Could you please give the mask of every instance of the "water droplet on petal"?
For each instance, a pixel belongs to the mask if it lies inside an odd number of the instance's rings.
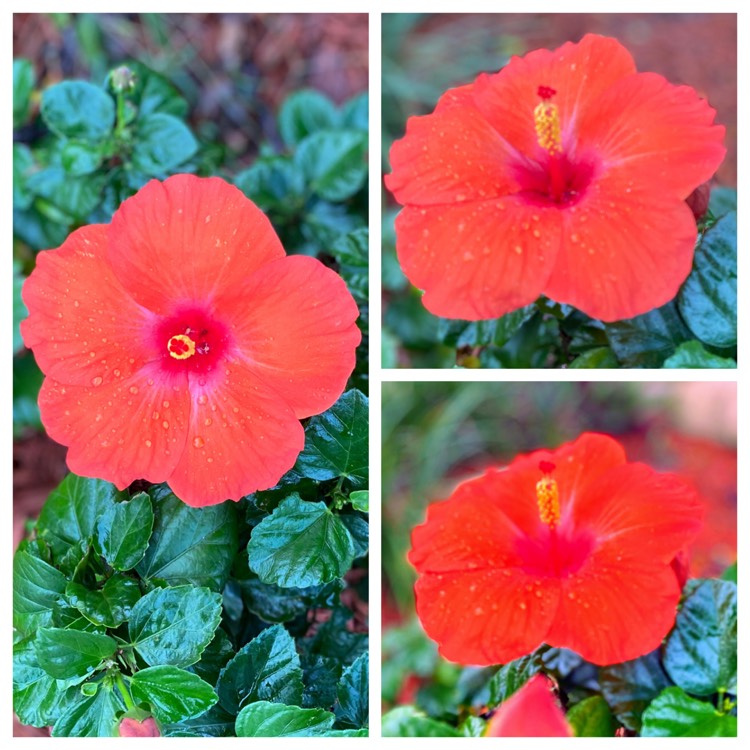
[[[196,436],[193,440],[193,446],[196,448],[202,448],[205,444],[203,439],[199,436]]]
[[[198,404],[199,404],[203,405],[207,403],[207,398],[204,394],[200,394],[202,395],[199,395],[197,400]]]
[[[97,386],[101,385],[103,381],[103,377],[97,376],[92,379],[92,385]]]
[[[138,389],[136,386],[132,386],[129,388],[129,392],[134,395],[138,393]]]

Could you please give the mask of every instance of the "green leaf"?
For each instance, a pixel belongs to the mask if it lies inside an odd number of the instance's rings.
[[[35,162],[31,151],[25,144],[13,143],[13,207],[18,210],[23,209],[28,209],[31,205],[33,201],[33,196],[27,188],[27,182]],[[14,352],[17,351],[15,344],[16,339],[14,337]],[[14,317],[16,311],[14,306]]]
[[[308,709],[263,701],[259,701],[244,707],[237,717],[236,732],[238,737],[298,737],[321,736],[331,729],[336,717],[330,712],[318,708]]]
[[[103,150],[101,146],[87,142],[73,141],[66,141],[62,146],[60,154],[62,166],[66,173],[73,176],[79,176],[89,174],[97,170],[103,158]]]
[[[494,707],[506,700],[528,681],[532,676],[539,672],[542,666],[540,655],[537,651],[527,656],[522,657],[506,664],[491,678],[489,685],[490,696],[489,701],[489,706]]]
[[[139,600],[132,610],[128,628],[131,642],[149,665],[165,664],[182,667],[195,663],[213,637],[221,616],[221,596],[207,589],[186,585],[172,588],[154,589]]]
[[[255,577],[240,582],[246,607],[266,622],[279,623],[288,621],[314,607],[329,607],[333,605],[344,584],[338,579],[324,585],[300,588],[294,587],[284,588],[262,582]]]
[[[117,714],[124,710],[125,706],[118,692],[109,685],[102,685],[93,696],[85,698],[71,706],[55,723],[52,734],[53,737],[116,737],[119,723]]]
[[[134,605],[141,597],[140,585],[137,581],[118,574],[109,578],[100,590],[93,591],[78,583],[68,583],[66,590],[66,596],[71,605],[77,609],[93,624],[110,628],[115,628],[129,619]]]
[[[684,369],[713,368],[735,369],[737,365],[735,360],[718,356],[707,351],[699,341],[695,340],[680,344],[673,355],[666,359],[663,365],[665,369]]]
[[[305,502],[295,492],[285,499],[273,512],[254,528],[248,546],[248,556],[250,569],[257,574],[262,581],[284,587],[303,587],[319,585],[343,576],[351,566],[354,556],[354,541],[339,517],[322,502]]]
[[[737,585],[729,581],[711,580],[692,580],[686,588],[686,596],[678,613],[674,627],[665,645],[663,660],[665,669],[673,681],[687,692],[697,696],[707,696],[719,691],[737,693]]]
[[[58,682],[39,666],[32,637],[14,644],[13,651],[13,705],[15,713],[23,724],[39,727],[49,726],[73,703],[78,699],[78,689],[74,687],[59,687]]]
[[[351,128],[367,132],[369,128],[369,101],[368,92],[353,97],[345,102],[341,110],[341,126],[345,128]]]
[[[366,633],[353,632],[348,625],[354,613],[345,607],[340,606],[333,609],[331,617],[321,625],[313,638],[303,642],[310,655],[318,654],[335,660],[342,665],[349,665],[361,654],[367,652],[368,646],[368,637]]]
[[[235,185],[266,212],[274,207],[291,214],[292,209],[299,210],[304,200],[305,186],[305,174],[290,158],[277,156],[258,159],[247,169],[239,173],[235,179]]]
[[[571,726],[576,737],[614,737],[618,725],[614,719],[607,703],[603,697],[596,695],[585,699],[571,707],[565,717]]]
[[[339,265],[339,273],[344,279],[351,293],[359,303],[367,303],[369,296],[369,232],[367,228],[360,228],[349,234],[343,236],[332,245],[331,250]]]
[[[359,491],[355,491],[351,493],[348,499],[354,509],[364,513],[369,513],[369,490],[361,490]]]
[[[429,718],[412,706],[400,706],[386,713],[382,718],[381,733],[383,737],[457,737],[462,736],[460,732],[446,723]]]
[[[457,728],[457,730],[461,736],[470,737],[483,737],[487,729],[487,722],[482,718],[475,716],[468,716]]]
[[[328,130],[315,132],[301,141],[294,156],[295,163],[302,169],[313,191],[322,198],[329,201],[340,202],[349,198],[359,191],[365,184],[367,175],[367,136],[360,131],[348,130]]]
[[[692,337],[679,315],[673,301],[666,305],[634,318],[613,323],[606,324],[607,335],[612,349],[622,365],[634,368],[651,368],[660,367],[664,361],[674,353],[677,346]]]
[[[323,94],[317,91],[309,89],[302,89],[293,93],[286,98],[279,111],[278,120],[279,129],[284,143],[291,148],[298,144],[309,135],[318,131],[336,128],[339,123],[339,114],[333,102]]]
[[[737,717],[720,713],[709,703],[690,698],[680,687],[669,687],[659,694],[644,712],[641,736],[646,737],[732,737],[737,736]]]
[[[62,224],[73,222],[85,223],[90,213],[100,204],[106,180],[106,174],[97,174],[74,177],[67,174],[63,168],[54,166],[35,173],[28,178],[27,185],[29,190],[51,205],[47,210],[55,222]],[[37,201],[36,207],[41,209],[40,201]]]
[[[13,626],[25,634],[33,634],[40,628],[52,623],[53,609],[56,602],[62,598],[67,582],[64,575],[44,561],[24,551],[17,551],[13,561]]]
[[[149,176],[161,176],[179,167],[196,153],[198,145],[192,133],[185,123],[171,115],[159,112],[139,118],[131,164],[138,170]]]
[[[148,546],[154,522],[154,516],[149,495],[145,493],[139,493],[129,500],[113,504],[99,520],[97,527],[97,536],[98,548],[111,567],[121,571],[131,570],[142,559]]]
[[[156,719],[165,723],[175,723],[201,715],[217,702],[217,697],[211,685],[196,675],[173,666],[154,666],[135,673],[130,682],[132,697],[138,702],[148,703]]]
[[[219,705],[215,705],[199,717],[176,724],[162,726],[162,736],[179,737],[228,737],[235,736],[235,716],[226,712]]]
[[[33,66],[31,62],[22,58],[13,60],[13,127],[17,128],[25,124],[28,117],[32,94],[34,89],[35,81],[35,75]]]
[[[100,634],[59,628],[43,628],[38,633],[35,644],[35,649],[39,664],[49,675],[57,679],[64,680],[74,677],[84,677],[94,670],[105,659],[113,656],[117,648],[117,642],[108,636]]]
[[[132,95],[133,100],[138,108],[138,113],[141,118],[157,112],[168,114],[184,119],[188,112],[188,103],[175,86],[166,78],[139,62],[131,61],[126,64],[135,74],[135,89]]]
[[[112,98],[101,89],[85,81],[64,81],[48,88],[43,92],[41,100],[41,114],[47,126],[55,133],[60,136],[90,141],[101,141],[110,135],[115,121],[115,107]]]
[[[243,706],[259,701],[268,701],[293,705],[301,704],[303,688],[302,672],[294,641],[282,625],[274,625],[263,631],[240,650],[221,672],[216,688],[222,708],[236,715]]]
[[[729,348],[737,345],[737,212],[731,212],[721,218],[705,232],[695,252],[693,270],[684,284],[678,296],[678,307],[683,318],[695,335],[705,343],[718,347]]]
[[[337,660],[317,654],[304,654],[301,658],[304,687],[302,706],[306,708],[315,707],[329,708],[336,702],[338,685],[342,672],[341,666]]]
[[[709,210],[713,216],[717,219],[722,217],[728,213],[737,210],[737,190],[733,188],[723,187],[715,187],[711,190],[709,202]]]
[[[225,631],[220,628],[216,630],[214,637],[203,652],[199,661],[191,665],[187,669],[212,685],[216,684],[220,672],[235,652],[231,642]]]
[[[338,703],[336,710],[336,717],[342,726],[358,728],[367,726],[369,722],[369,657],[366,653],[359,656],[343,673],[337,689]]]
[[[721,576],[721,580],[731,581],[737,584],[737,564],[736,562],[731,565],[725,569]]]
[[[238,526],[235,506],[231,501],[218,505],[201,508],[190,507],[177,498],[165,484],[150,490],[155,518],[153,532],[144,557],[136,567],[137,572],[146,580],[159,579],[170,585],[191,584],[219,591],[225,584],[238,548]]]
[[[356,512],[348,512],[344,511],[339,514],[339,518],[350,534],[354,544],[354,559],[367,555],[369,547],[369,521]]]
[[[641,715],[652,699],[672,683],[662,669],[659,651],[654,651],[637,659],[605,667],[599,668],[599,678],[602,694],[620,722],[629,729],[639,731],[641,727]]]
[[[617,358],[609,347],[596,347],[585,352],[575,358],[568,366],[571,369],[587,369],[596,368],[600,369],[607,368],[618,368],[618,363]]]
[[[533,316],[536,310],[535,305],[528,305],[496,319],[473,322],[440,318],[439,323],[438,334],[443,343],[454,348],[473,347],[493,345],[502,346]]]
[[[118,498],[127,495],[117,491],[113,484],[100,480],[80,477],[69,473],[58,487],[51,493],[40,514],[36,529],[38,537],[47,543],[51,548],[55,558],[61,557],[68,549],[80,541],[86,541],[95,535],[98,519],[105,514]]]
[[[347,478],[353,489],[362,489],[368,485],[368,399],[359,391],[352,389],[343,394],[339,400],[327,411],[322,414],[311,417],[305,429],[305,447],[298,459],[294,469],[318,482],[341,477]]]

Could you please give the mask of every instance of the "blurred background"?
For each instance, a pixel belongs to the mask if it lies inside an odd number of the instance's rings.
[[[387,383],[382,386],[382,573],[383,661],[382,684],[384,710],[398,703],[416,703],[430,714],[429,701],[442,701],[447,691],[456,691],[458,679],[469,680],[473,672],[441,660],[414,616],[413,586],[416,575],[406,559],[412,527],[423,522],[427,504],[447,498],[458,483],[493,465],[505,465],[520,453],[539,448],[554,448],[588,430],[611,434],[624,445],[629,461],[643,461],[658,470],[678,473],[693,482],[703,497],[707,511],[703,531],[690,549],[691,577],[716,577],[737,561],[737,407],[735,383],[602,383],[590,382],[544,383]]]
[[[557,14],[384,14],[382,24],[382,172],[390,172],[388,156],[392,142],[403,136],[407,117],[432,112],[439,96],[449,88],[473,81],[480,72],[497,72],[512,57],[539,48],[553,49],[568,41],[577,41],[587,32],[617,37],[634,56],[638,70],[662,73],[671,83],[690,85],[717,110],[716,121],[726,127],[727,155],[714,180],[719,187],[735,188],[737,179],[737,30],[735,14],[606,14],[565,13]],[[393,222],[400,207],[383,187],[383,312],[385,329],[383,360],[384,367],[444,367],[456,364],[455,348],[439,344],[438,320],[426,312],[401,271],[396,258]],[[539,367],[543,364],[524,362],[512,366]]]

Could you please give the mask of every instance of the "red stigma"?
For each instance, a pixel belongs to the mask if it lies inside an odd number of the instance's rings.
[[[549,100],[557,93],[556,90],[548,86],[544,86],[540,85],[537,91],[539,97],[544,100]]]
[[[545,474],[550,474],[554,471],[556,467],[554,463],[547,461],[543,460],[539,462],[539,469]]]

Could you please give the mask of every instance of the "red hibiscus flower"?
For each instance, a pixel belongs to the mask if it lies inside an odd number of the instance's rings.
[[[481,75],[474,83],[445,92],[431,115],[409,118],[405,137],[394,144],[389,155],[393,170],[385,182],[403,208],[396,222],[397,249],[402,268],[412,283],[425,291],[423,303],[435,315],[472,320],[494,318],[532,302],[541,294],[608,322],[644,313],[671,300],[690,271],[697,232],[694,217],[685,200],[696,187],[711,177],[725,155],[723,127],[712,124],[716,112],[689,87],[672,85],[657,74],[637,73],[630,53],[616,40],[589,34],[578,44],[568,43],[554,51],[538,50],[512,60],[497,75]]]
[[[324,411],[338,399],[355,364],[355,349],[361,337],[355,322],[358,310],[342,279],[314,258],[287,256],[265,215],[238,190],[220,179],[178,175],[161,182],[152,181],[118,209],[109,225],[90,225],[73,232],[59,249],[41,253],[22,293],[30,315],[22,324],[22,334],[46,377],[38,399],[43,423],[50,437],[69,447],[67,461],[72,472],[109,480],[122,489],[136,479],[167,483],[190,506],[210,505],[272,486],[294,463],[305,442],[300,419]]]
[[[537,674],[500,706],[488,725],[487,736],[500,737],[571,737],[573,733],[558,702],[552,692],[550,679],[541,674]]]
[[[416,584],[417,613],[427,634],[438,643],[443,657],[464,664],[488,665],[504,663],[532,652],[542,644],[572,649],[591,662],[602,665],[631,660],[656,648],[674,623],[681,590],[671,560],[694,538],[700,528],[703,509],[695,491],[676,475],[658,473],[642,463],[627,463],[622,447],[609,436],[587,433],[553,452],[539,451],[518,457],[506,469],[489,469],[483,476],[461,483],[447,501],[430,505],[426,523],[414,529],[409,559],[420,575]]]

